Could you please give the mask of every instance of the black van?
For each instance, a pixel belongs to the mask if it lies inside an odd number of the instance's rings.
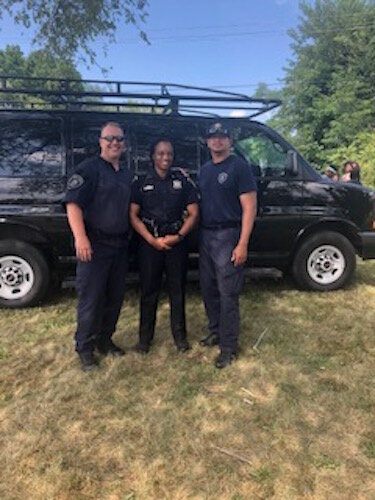
[[[9,307],[21,307],[34,305],[43,299],[52,281],[60,281],[74,272],[74,256],[71,236],[62,202],[67,179],[82,160],[98,153],[99,128],[105,121],[117,121],[123,126],[127,139],[127,148],[124,159],[130,171],[142,175],[149,164],[149,146],[157,137],[166,136],[171,138],[175,146],[175,164],[186,168],[194,177],[208,157],[203,131],[219,116],[233,132],[235,153],[245,158],[253,168],[258,182],[258,213],[249,251],[249,266],[274,267],[285,272],[290,270],[300,288],[322,291],[335,290],[345,285],[353,275],[357,254],[364,259],[375,258],[375,192],[362,186],[325,180],[276,132],[252,118],[279,105],[277,100],[256,100],[244,95],[182,85],[83,81],[84,89],[77,90],[77,82],[62,80],[0,77],[0,92],[4,97],[0,107],[0,304]],[[240,110],[246,117],[228,117],[229,110]],[[196,253],[196,237],[191,237],[191,251]]]

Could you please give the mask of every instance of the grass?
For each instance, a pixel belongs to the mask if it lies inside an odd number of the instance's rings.
[[[186,356],[175,353],[169,329],[169,310],[165,296],[160,303],[155,344],[149,356],[141,357],[130,349],[136,343],[138,320],[138,293],[136,287],[130,288],[121,316],[115,340],[130,351],[123,359],[102,359],[100,371],[88,374],[81,373],[74,351],[75,297],[72,292],[59,292],[42,308],[0,311],[1,444],[0,495],[1,499],[99,499],[118,500],[157,499],[341,499],[374,499],[375,445],[374,421],[375,405],[374,370],[375,338],[375,262],[359,263],[356,281],[345,290],[323,295],[297,291],[287,280],[250,282],[246,285],[241,301],[242,318],[241,357],[231,368],[219,372],[212,366],[217,350],[199,348],[197,341],[205,334],[206,322],[198,287],[192,284],[188,288],[187,314],[190,337],[194,347]],[[252,348],[263,331],[264,335],[256,351]]]

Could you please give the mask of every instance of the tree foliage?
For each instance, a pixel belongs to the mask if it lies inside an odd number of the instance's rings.
[[[317,0],[313,3],[305,1],[300,2],[301,15],[298,27],[290,32],[292,39],[293,58],[286,69],[286,78],[282,97],[284,104],[279,114],[272,120],[272,124],[291,139],[308,159],[316,165],[321,165],[330,158],[338,158],[345,151],[359,152],[358,148],[367,132],[373,130],[375,123],[375,98],[374,94],[375,82],[375,6],[373,1],[359,0]],[[337,151],[342,152],[337,156]]]
[[[7,45],[5,49],[0,51],[0,74],[9,75],[40,78],[44,77],[55,78],[81,79],[81,75],[71,62],[53,56],[46,50],[39,50],[31,52],[28,56],[24,55],[21,49],[18,45]]]
[[[81,75],[70,61],[60,59],[52,55],[47,51],[43,50],[33,51],[26,57],[18,45],[8,45],[5,50],[0,50],[0,74],[5,75],[19,77],[48,78],[64,78],[78,80],[74,87],[75,90],[82,90],[84,86],[80,83]],[[52,91],[57,84],[51,81],[44,82],[42,79],[34,83],[30,81],[22,81],[18,79],[12,79],[7,84],[7,88],[28,87],[36,87]],[[44,102],[45,100],[21,94],[5,94],[1,96],[2,101],[12,102],[16,101],[27,102]]]
[[[115,41],[116,28],[122,24],[133,24],[137,29],[142,39],[147,41],[147,37],[142,28],[147,16],[148,0],[0,0],[0,19],[3,12],[7,12],[17,24],[21,25],[28,29],[35,28],[36,32],[33,40],[34,44],[41,47],[51,55],[60,59],[73,60],[79,50],[91,63],[95,63],[96,55],[90,44],[99,37],[107,43]]]

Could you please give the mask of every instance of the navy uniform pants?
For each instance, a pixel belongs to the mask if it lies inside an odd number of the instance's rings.
[[[96,345],[107,346],[115,330],[125,293],[125,280],[127,271],[128,257],[127,246],[117,247],[99,243],[93,243],[93,254],[91,262],[77,262],[76,286],[78,298],[76,341],[76,351],[80,353],[85,352],[92,352]]]
[[[200,236],[200,281],[202,294],[209,323],[209,329],[211,333],[219,334],[220,344],[221,349],[236,352],[238,347],[239,325],[239,296],[244,280],[244,271],[243,266],[235,267],[231,261],[232,253],[239,240],[240,228],[232,228],[216,230],[211,230],[202,228]]]
[[[145,241],[141,240],[139,250],[139,261],[141,285],[140,326],[140,336],[139,340],[140,344],[147,346],[152,342],[155,328],[157,307],[159,295],[161,288],[163,271],[165,270],[167,286],[169,297],[171,315],[170,317],[172,333],[176,344],[186,339],[185,302],[185,288],[187,265],[187,250],[186,243],[182,241],[167,251],[159,251],[155,249]]]

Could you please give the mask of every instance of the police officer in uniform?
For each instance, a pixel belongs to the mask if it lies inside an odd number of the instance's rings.
[[[139,353],[148,353],[154,334],[158,298],[161,287],[163,270],[165,269],[171,310],[171,329],[177,349],[182,352],[190,348],[186,336],[185,311],[185,284],[187,260],[187,247],[185,238],[195,225],[198,217],[197,193],[194,185],[188,176],[181,169],[171,168],[173,161],[173,145],[168,139],[159,139],[151,148],[153,166],[143,179],[138,179],[133,182],[130,211],[130,218],[132,226],[141,237],[139,252],[139,259],[141,286],[140,320],[139,341],[136,348]],[[187,216],[183,218],[186,210]]]
[[[120,158],[125,149],[124,133],[120,125],[111,121],[102,127],[99,142],[101,151],[100,156],[88,159],[79,164],[68,182],[65,200],[70,227],[73,233],[77,260],[76,284],[78,296],[77,327],[75,336],[76,346],[84,372],[97,367],[98,361],[94,354],[95,347],[103,355],[121,356],[125,353],[121,348],[115,345],[111,339],[116,327],[125,292],[125,278],[127,270],[127,256],[129,219],[128,214],[131,189],[131,176],[127,168],[120,164]]]
[[[231,154],[232,141],[228,129],[221,123],[215,123],[209,129],[206,136],[207,143],[212,159],[202,166],[199,177],[201,200],[200,283],[206,311],[208,316],[210,334],[199,342],[204,346],[220,345],[220,353],[215,362],[215,366],[220,369],[230,364],[237,357],[239,326],[239,296],[244,278],[243,268],[247,259],[248,245],[257,210],[256,183],[250,167],[243,159]]]

